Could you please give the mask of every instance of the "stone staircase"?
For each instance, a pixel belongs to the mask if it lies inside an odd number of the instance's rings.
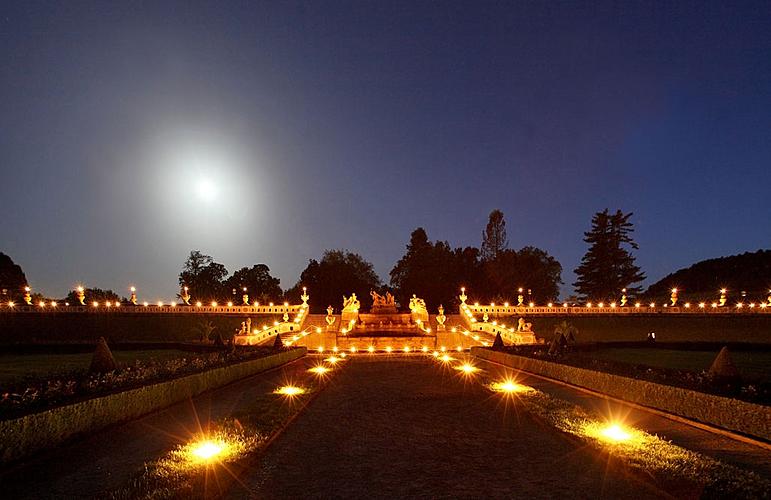
[[[306,319],[303,325],[303,330],[310,328],[312,328],[314,332],[316,328],[320,328],[325,332],[327,327],[326,318],[326,314],[309,314]],[[339,315],[334,315],[336,321],[333,323],[333,327],[339,327],[340,317]]]

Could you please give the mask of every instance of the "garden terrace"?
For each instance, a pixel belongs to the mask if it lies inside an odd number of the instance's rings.
[[[742,376],[741,382],[722,383],[711,379],[707,374],[710,365],[724,344],[692,343],[631,343],[572,345],[552,355],[548,354],[548,346],[515,346],[499,349],[499,351],[527,357],[642,380],[733,398],[764,405],[771,405],[771,345],[732,344],[731,358]]]

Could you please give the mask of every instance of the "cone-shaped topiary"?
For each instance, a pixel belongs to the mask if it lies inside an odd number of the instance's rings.
[[[282,349],[284,346],[283,341],[280,336],[280,334],[277,334],[274,340],[273,348],[278,349]]]
[[[549,355],[557,355],[563,347],[567,346],[567,342],[563,334],[557,334],[551,343],[548,352]]]
[[[494,348],[502,348],[504,347],[504,343],[503,341],[500,333],[497,333],[493,343],[492,346]]]
[[[708,370],[709,377],[715,380],[724,381],[734,381],[740,379],[740,374],[732,361],[728,347],[724,346],[719,353]]]
[[[90,373],[107,373],[116,370],[117,365],[104,337],[100,337],[93,355],[92,358],[89,370]]]

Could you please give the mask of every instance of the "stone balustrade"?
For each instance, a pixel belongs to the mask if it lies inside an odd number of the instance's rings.
[[[492,343],[477,336],[473,332],[481,332],[493,337],[500,334],[505,343],[518,345],[521,344],[533,344],[537,342],[533,331],[517,331],[515,327],[508,327],[504,324],[493,321],[491,322],[477,321],[471,313],[461,314],[463,320],[467,327],[461,331],[464,335],[473,336],[474,340],[485,346],[489,345]]]
[[[97,306],[92,305],[82,306],[65,305],[59,304],[55,306],[49,304],[42,306],[0,304],[0,312],[23,313],[76,313],[91,314],[95,313],[102,314],[107,313],[148,314],[226,314],[243,315],[247,314],[260,315],[283,314],[295,315],[302,309],[306,309],[307,315],[307,305],[266,305],[252,306],[242,305],[234,306],[174,305],[166,305],[160,306],[156,304],[141,305],[112,304],[108,306],[102,303]]]
[[[295,332],[300,332],[307,317],[309,312],[307,305],[296,306],[296,316],[291,321],[279,322],[270,327],[261,330],[256,328],[251,332],[247,334],[234,336],[234,343],[237,345],[256,345],[261,344],[278,334],[283,334]]]
[[[659,314],[724,315],[771,314],[771,307],[767,304],[745,303],[740,305],[718,307],[714,307],[710,304],[693,304],[674,307],[646,304],[621,306],[605,305],[601,307],[597,305],[587,306],[566,306],[559,304],[548,306],[523,306],[468,304],[461,304],[460,313],[464,316],[464,310],[470,311],[472,315],[505,316],[548,315],[612,315]]]

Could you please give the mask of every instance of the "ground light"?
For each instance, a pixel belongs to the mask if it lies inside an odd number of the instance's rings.
[[[472,375],[480,370],[480,369],[473,365],[467,362],[456,366],[454,368],[464,374],[468,376]]]
[[[454,360],[455,359],[446,354],[445,354],[438,358],[441,362],[448,363]]]
[[[304,388],[290,385],[286,385],[278,388],[274,391],[274,394],[284,395],[290,397],[290,398],[296,396],[303,394],[306,392]]]
[[[489,385],[491,389],[496,392],[509,393],[507,394],[528,392],[534,389],[527,386],[517,383],[510,379],[506,379],[502,381],[494,382]]]
[[[324,359],[324,361],[334,365],[335,364],[341,361],[343,361],[343,359],[334,355]]]
[[[180,448],[175,454],[179,459],[170,461],[168,465],[180,470],[193,466],[208,465],[225,461],[238,453],[239,443],[233,441],[232,443],[221,438],[215,438],[207,437],[189,443]]]
[[[611,445],[640,446],[644,440],[644,434],[639,431],[620,422],[599,422],[595,421],[586,423],[582,429],[582,433],[601,442]]]
[[[323,375],[330,371],[331,369],[327,367],[322,365],[318,365],[313,367],[308,370],[309,371],[318,375]]]
[[[607,439],[614,442],[626,441],[630,439],[631,435],[626,431],[618,424],[614,424],[607,427],[601,431],[601,435]]]
[[[207,440],[195,444],[190,451],[193,458],[198,461],[210,462],[223,452],[224,447],[222,443]]]

